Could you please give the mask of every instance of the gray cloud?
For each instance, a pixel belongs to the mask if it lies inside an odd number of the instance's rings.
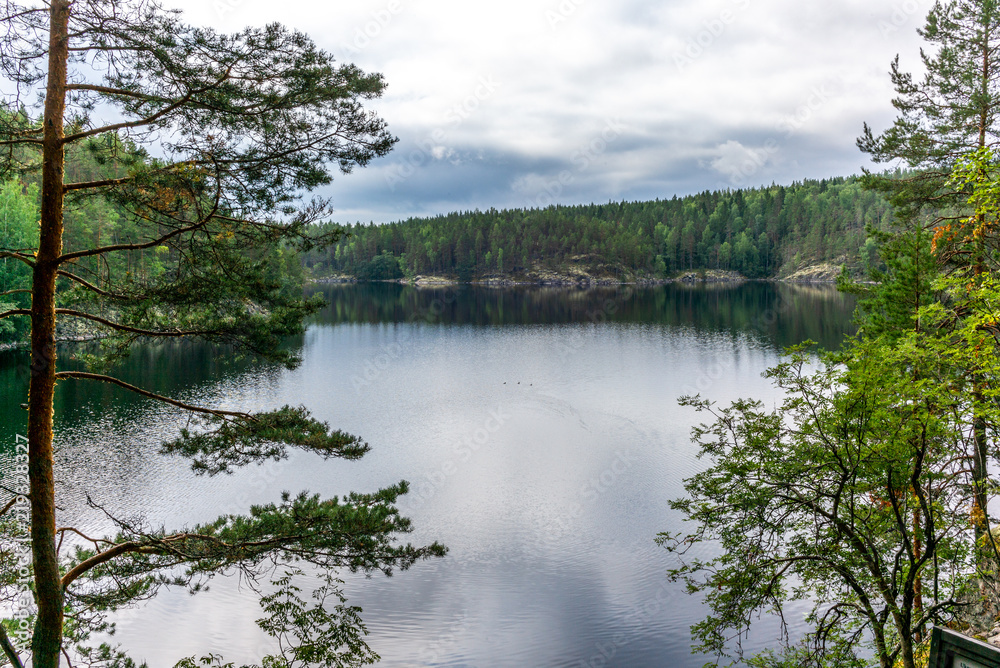
[[[374,105],[401,140],[393,154],[336,181],[324,194],[332,196],[342,221],[386,221],[463,209],[672,197],[702,190],[854,174],[869,163],[853,144],[865,121],[881,129],[893,120],[888,63],[899,52],[905,68],[919,66],[917,33],[931,0],[844,0],[834,3],[786,0],[545,0],[509,0],[503,3],[470,3],[457,0],[368,0],[332,5],[311,0],[287,0],[279,5],[258,0],[172,0],[193,22],[230,30],[277,20],[305,31],[341,59],[384,74],[390,86],[385,97]]]

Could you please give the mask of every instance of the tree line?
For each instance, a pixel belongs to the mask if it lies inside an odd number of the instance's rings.
[[[663,277],[687,270],[712,269],[735,271],[749,278],[771,277],[810,264],[828,261],[845,262],[861,272],[877,264],[876,242],[867,231],[885,229],[893,222],[893,208],[881,194],[865,189],[857,176],[797,182],[791,185],[709,192],[667,199],[531,209],[475,210],[385,224],[347,224],[345,237],[331,247],[306,253],[303,263],[312,275],[347,274],[372,281],[431,274],[453,276],[463,279],[530,272],[539,269],[558,271],[573,263],[620,276]]]

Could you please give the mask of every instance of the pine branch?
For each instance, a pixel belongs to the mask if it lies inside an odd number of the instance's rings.
[[[170,337],[175,338],[193,336],[202,336],[211,334],[215,332],[194,330],[190,331],[178,330],[150,330],[123,325],[89,313],[68,309],[55,309],[57,315],[65,315],[93,321],[115,330],[151,337]],[[7,313],[21,314],[9,310]],[[23,313],[30,315],[30,310]]]
[[[254,420],[253,416],[247,413],[205,408],[184,403],[174,399],[153,393],[110,376],[86,372],[68,371],[56,373],[56,379],[75,379],[92,380],[116,385],[139,395],[178,407],[188,411],[222,417],[232,417],[252,421]]]

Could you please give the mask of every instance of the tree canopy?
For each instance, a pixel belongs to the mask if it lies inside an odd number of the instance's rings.
[[[190,459],[195,470],[211,475],[285,456],[293,446],[323,457],[359,458],[369,445],[312,417],[304,407],[284,407],[252,414],[184,403],[123,382],[114,376],[115,364],[142,340],[197,338],[293,368],[300,360],[281,345],[284,336],[302,331],[302,319],[320,306],[289,287],[279,270],[284,251],[322,247],[339,239],[339,228],[313,235],[311,225],[327,218],[328,202],[302,199],[303,194],[389,151],[395,141],[381,118],[363,106],[384,91],[383,77],[335,61],[306,35],[274,24],[229,35],[185,24],[180,14],[147,0],[86,0],[25,3],[8,0],[0,23],[0,70],[15,87],[0,113],[0,180],[11,215],[0,252],[6,282],[0,321],[30,330],[31,373],[27,405],[27,493],[18,493],[2,511],[9,516],[25,503],[30,509],[32,628],[29,647],[11,642],[12,623],[0,628],[0,643],[10,664],[52,668],[65,656],[105,665],[127,665],[126,654],[114,647],[89,645],[93,633],[108,630],[113,610],[150,597],[164,586],[185,586],[196,592],[213,575],[237,572],[255,579],[278,566],[280,594],[263,598],[261,628],[282,640],[283,653],[261,658],[261,666],[355,665],[372,659],[356,609],[341,604],[330,611],[322,603],[339,598],[334,569],[390,572],[446,551],[437,543],[421,547],[396,542],[412,527],[393,505],[408,490],[405,481],[374,493],[326,499],[305,492],[192,527],[158,530],[99,506],[118,526],[117,536],[88,536],[74,527],[58,527],[53,442],[53,395],[57,382],[104,382],[201,416],[163,451]],[[57,327],[76,322],[102,341],[100,351],[86,357],[87,371],[65,369],[55,344]],[[288,584],[297,563],[311,565],[327,575],[314,605],[303,602]],[[17,568],[4,568],[3,599],[14,603],[24,592]],[[3,559],[14,560],[18,523],[7,521]],[[38,190],[37,235],[24,228],[35,186]]]
[[[989,0],[935,2],[920,33],[933,47],[921,54],[927,73],[919,80],[891,65],[899,118],[878,136],[867,125],[857,145],[879,162],[894,162],[914,171],[864,176],[863,185],[886,196],[895,211],[891,227],[868,230],[882,259],[868,284],[849,286],[862,297],[857,314],[860,334],[839,352],[814,359],[799,348],[768,374],[787,397],[779,409],[769,410],[749,399],[720,410],[701,398],[686,399],[695,409],[713,411],[714,421],[693,432],[709,462],[706,471],[686,481],[687,497],[674,503],[694,525],[694,531],[660,537],[670,550],[681,555],[692,545],[716,539],[722,547],[719,557],[701,560],[684,557],[672,574],[706,595],[711,615],[693,628],[702,648],[720,655],[732,651],[731,634],[741,637],[756,612],[782,613],[789,599],[811,601],[810,630],[801,644],[753,658],[754,665],[870,665],[915,667],[930,622],[975,632],[998,614],[997,535],[987,507],[998,486],[988,466],[999,462],[997,393],[1000,358],[996,279],[1000,251],[997,101],[1000,97],[1000,6]]]
[[[878,265],[871,230],[885,230],[892,219],[892,209],[882,196],[864,189],[858,179],[842,177],[743,190],[706,192],[663,200],[551,207],[544,209],[513,209],[459,212],[432,218],[415,218],[395,223],[346,226],[349,234],[327,249],[308,251],[303,261],[314,275],[346,273],[364,280],[390,279],[405,274],[449,274],[465,279],[530,272],[538,269],[559,270],[576,265],[609,278],[643,277],[656,279],[682,271],[705,269],[736,271],[750,278],[770,277],[819,262],[847,263],[859,274]]]

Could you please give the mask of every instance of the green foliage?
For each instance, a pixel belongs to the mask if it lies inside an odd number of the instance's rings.
[[[858,266],[859,250],[867,240],[866,226],[881,229],[892,219],[887,202],[878,195],[864,191],[857,179],[842,178],[747,190],[705,192],[685,198],[579,206],[556,206],[545,209],[472,211],[382,225],[347,225],[349,234],[329,249],[307,253],[303,262],[316,275],[344,272],[366,281],[390,278],[386,256],[400,259],[407,274],[445,274],[468,278],[529,271],[536,267],[558,271],[571,264],[581,264],[597,273],[660,277],[683,270],[702,269],[735,270],[749,277],[767,277],[795,269],[799,262],[844,261]]]
[[[379,661],[379,656],[370,650],[363,640],[366,630],[359,616],[360,608],[345,606],[346,599],[337,586],[337,581],[327,576],[325,584],[314,592],[315,606],[309,608],[297,594],[300,589],[292,584],[290,573],[271,583],[278,588],[276,592],[261,599],[262,608],[270,616],[257,621],[260,627],[273,637],[279,639],[282,648],[287,648],[287,654],[277,657],[269,657],[263,662],[264,668],[292,668],[298,665],[331,667],[340,666],[358,666]],[[332,614],[326,608],[326,603],[331,597],[338,601]]]
[[[243,668],[296,668],[302,666],[315,666],[325,668],[353,668],[378,661],[380,657],[363,642],[367,632],[359,614],[361,609],[344,605],[346,600],[339,587],[340,581],[327,576],[324,585],[312,592],[315,604],[311,606],[298,595],[302,590],[293,583],[293,576],[302,576],[302,571],[292,571],[273,581],[274,593],[261,597],[260,604],[267,616],[257,620],[258,626],[278,641],[279,654],[264,656],[261,663]],[[178,662],[174,668],[234,668],[234,663],[224,663],[221,656],[215,654],[198,658],[188,657]],[[328,600],[338,602],[330,612]]]
[[[37,245],[38,227],[38,189],[34,185],[25,187],[15,178],[0,184],[0,250],[24,250],[33,248]],[[31,268],[19,260],[4,257],[0,262],[0,312],[27,307],[30,303],[30,294],[16,291],[30,289]],[[26,331],[26,324],[20,320],[0,319],[0,342],[9,341],[23,337]]]
[[[733,651],[728,638],[744,634],[759,612],[781,614],[789,601],[810,601],[812,631],[802,649],[818,657],[841,656],[861,665],[869,655],[885,668],[890,668],[898,658],[912,667],[913,639],[929,622],[943,623],[956,619],[976,574],[970,487],[964,462],[968,450],[967,397],[956,384],[956,369],[964,369],[970,355],[947,338],[914,333],[893,341],[877,338],[860,341],[839,355],[827,355],[816,369],[805,349],[792,349],[787,360],[766,374],[786,395],[779,408],[767,409],[758,401],[740,400],[721,410],[696,397],[681,402],[712,414],[714,421],[693,430],[708,468],[686,481],[687,497],[671,503],[696,527],[689,534],[663,534],[659,541],[683,560],[671,577],[686,582],[690,591],[703,593],[712,613],[692,628],[700,650],[723,656]],[[710,559],[683,557],[701,543],[718,543],[721,555]],[[922,580],[929,600],[923,607],[915,602],[914,590]]]
[[[391,280],[398,279],[403,277],[403,271],[401,270],[399,261],[387,251],[384,251],[371,260],[360,265],[356,271],[357,278],[368,281],[385,280]]]
[[[727,638],[744,633],[757,612],[781,613],[789,600],[810,600],[812,630],[803,643],[756,657],[753,666],[869,664],[915,667],[920,643],[930,622],[958,626],[974,623],[970,609],[995,617],[999,553],[987,508],[999,485],[985,474],[988,462],[996,463],[1000,361],[1000,283],[997,279],[997,221],[1000,210],[995,154],[985,148],[960,160],[944,187],[966,193],[968,213],[930,231],[919,223],[878,237],[883,267],[874,286],[850,286],[863,295],[857,311],[861,334],[840,353],[826,355],[814,371],[802,348],[790,351],[790,359],[767,373],[787,397],[778,409],[765,410],[759,402],[740,401],[721,411],[696,397],[685,402],[717,418],[693,432],[710,467],[686,482],[688,497],[672,504],[698,527],[692,534],[662,536],[660,540],[683,560],[671,574],[705,596],[712,614],[692,628],[702,650],[722,655],[732,650]],[[717,540],[723,554],[710,560],[683,559],[690,546]]]
[[[178,454],[192,459],[192,469],[199,473],[231,473],[234,468],[269,459],[277,461],[287,458],[287,446],[294,445],[320,455],[324,458],[337,457],[348,459],[359,459],[369,450],[369,446],[357,437],[338,430],[331,431],[329,425],[311,418],[306,408],[285,406],[280,410],[246,416],[208,414],[203,421],[205,427],[215,426],[201,432],[193,433],[187,428],[182,428],[180,437],[163,445],[162,452],[166,454]]]
[[[899,162],[913,172],[863,176],[861,185],[886,197],[895,214],[892,226],[869,220],[860,253],[875,285],[842,285],[862,295],[857,315],[861,334],[841,354],[824,356],[816,370],[808,370],[809,359],[800,348],[768,374],[787,397],[778,410],[767,410],[758,402],[743,400],[719,411],[697,397],[685,400],[697,409],[714,413],[715,421],[694,430],[709,468],[685,482],[689,497],[673,503],[697,527],[688,535],[663,535],[660,540],[678,556],[699,543],[717,540],[722,554],[710,559],[684,558],[672,574],[705,596],[712,613],[692,629],[703,650],[725,656],[732,631],[741,637],[756,612],[781,613],[788,600],[810,600],[812,630],[801,644],[752,658],[754,667],[846,665],[917,666],[918,645],[930,622],[960,626],[976,621],[966,608],[996,617],[998,552],[986,507],[998,484],[987,475],[987,461],[996,461],[999,310],[997,220],[1000,212],[996,157],[990,149],[1000,137],[1000,6],[992,0],[953,0],[935,3],[920,34],[933,47],[921,52],[925,73],[918,79],[891,64],[899,118],[877,137],[867,125],[857,145],[877,162]]]
[[[863,668],[864,664],[855,654],[852,648],[843,643],[833,646],[823,648],[819,651],[807,642],[803,642],[796,645],[789,645],[784,647],[779,651],[769,649],[757,655],[748,658],[746,662],[750,668]]]
[[[31,525],[28,539],[35,610],[30,649],[2,647],[10,663],[56,668],[61,658],[109,668],[136,668],[125,651],[97,639],[113,631],[114,611],[142,603],[170,585],[200,591],[213,576],[236,573],[251,583],[277,572],[276,592],[259,598],[266,615],[258,624],[281,642],[280,653],[261,660],[263,668],[360,665],[378,659],[366,644],[358,609],[346,606],[332,573],[338,569],[388,574],[447,551],[437,543],[419,547],[398,542],[412,527],[394,505],[409,488],[404,481],[373,493],[325,499],[305,492],[175,532],[119,515],[117,509],[90,504],[117,526],[117,535],[92,537],[75,527],[56,528],[58,466],[53,458],[53,390],[57,382],[103,382],[206,417],[163,449],[190,458],[196,471],[214,474],[285,457],[290,446],[328,457],[358,458],[369,449],[366,443],[311,417],[306,409],[287,407],[251,414],[190,405],[129,385],[111,375],[124,356],[148,339],[201,339],[234,353],[294,367],[300,359],[283,344],[322,303],[302,296],[298,253],[328,247],[343,235],[339,226],[314,227],[329,218],[330,204],[303,194],[388,152],[396,141],[379,116],[363,107],[386,88],[382,77],[338,62],[305,35],[277,24],[226,34],[185,24],[180,14],[149,0],[9,1],[0,22],[0,66],[14,100],[40,99],[33,107],[0,106],[0,215],[4,224],[0,246],[4,290],[33,288],[31,389],[28,399]],[[101,337],[100,348],[83,357],[91,371],[66,371],[55,341],[64,333]],[[322,579],[314,605],[303,602],[290,578],[301,569]],[[0,560],[6,565],[26,531],[8,526],[0,535]],[[9,605],[19,593],[11,571],[0,576],[0,599]],[[26,311],[7,307],[0,312],[0,323],[17,322],[23,333]],[[26,306],[21,291],[1,296],[1,302]],[[94,117],[99,111],[114,118],[106,124]],[[223,665],[214,655],[201,664]]]

